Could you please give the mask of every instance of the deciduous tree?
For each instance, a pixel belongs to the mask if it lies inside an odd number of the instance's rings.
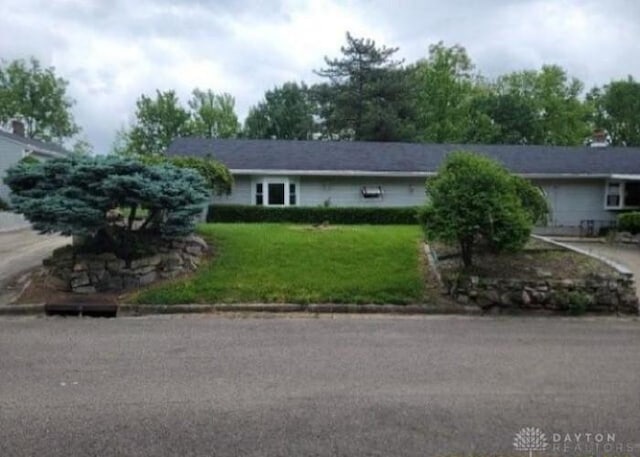
[[[195,135],[207,138],[232,138],[236,137],[240,129],[239,121],[235,112],[235,101],[234,97],[227,93],[217,94],[210,90],[205,91],[198,89],[194,89],[191,100],[188,103],[191,110],[192,120],[191,132]]]
[[[531,144],[568,145],[581,145],[591,132],[589,124],[589,107],[581,98],[583,87],[582,82],[576,78],[570,78],[564,69],[555,65],[545,65],[539,71],[529,70],[507,74],[499,78],[497,82],[497,89],[499,94],[515,97],[525,106],[529,105],[535,115],[534,128],[529,130],[528,134],[534,136],[526,140]],[[522,131],[522,136],[526,137]]]
[[[169,145],[175,138],[191,134],[190,113],[182,107],[176,93],[172,90],[164,92],[157,90],[155,98],[150,97],[143,94],[136,102],[135,120],[132,128],[126,134],[124,150],[132,154],[162,154]]]
[[[312,138],[314,128],[313,107],[309,97],[309,90],[304,83],[289,82],[266,92],[263,100],[250,109],[245,125],[244,135],[249,138],[266,139],[274,138],[281,139],[307,140]]]
[[[629,76],[627,80],[613,81],[601,89],[597,87],[589,93],[588,100],[594,105],[594,127],[607,130],[614,145],[640,146],[640,83]]]
[[[412,67],[412,72],[416,81],[417,87],[416,107],[418,136],[422,141],[440,143],[456,143],[465,142],[471,118],[472,99],[476,96],[474,67],[464,47],[457,45],[450,47],[445,46],[443,41],[429,47],[429,58],[418,62]]]
[[[6,123],[15,118],[22,120],[25,125],[25,133],[27,137],[48,141],[53,140],[59,142],[74,136],[80,130],[74,120],[71,110],[75,102],[68,96],[67,91],[68,82],[57,76],[53,67],[44,68],[37,59],[32,58],[28,61],[20,60],[0,63],[0,123]]]

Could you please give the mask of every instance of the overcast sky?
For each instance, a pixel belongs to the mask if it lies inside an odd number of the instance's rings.
[[[373,38],[380,44],[400,47],[399,56],[411,61],[426,56],[429,44],[442,40],[449,46],[458,43],[465,46],[481,74],[491,77],[508,71],[538,67],[544,63],[557,63],[590,86],[631,75],[640,78],[640,2],[636,0],[550,0],[546,1],[508,0],[431,1],[427,0],[352,1],[320,0],[305,1],[245,0],[1,0],[0,5],[0,58],[7,60],[35,56],[70,82],[69,93],[76,101],[73,114],[97,152],[109,152],[117,128],[130,124],[136,98],[142,93],[152,93],[156,89],[175,89],[185,102],[194,87],[230,92],[236,98],[238,115],[243,121],[250,106],[258,101],[266,90],[289,80],[316,81],[312,70],[323,66],[323,56],[337,56],[347,30],[355,35]]]

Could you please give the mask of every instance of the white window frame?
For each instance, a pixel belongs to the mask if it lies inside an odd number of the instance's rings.
[[[270,177],[264,177],[253,179],[251,185],[252,205],[257,205],[256,200],[256,185],[261,183],[263,188],[262,194],[263,198],[263,204],[259,206],[270,207],[278,207],[299,206],[300,198],[300,187],[299,180],[295,178],[285,177]],[[269,184],[284,184],[284,204],[269,204]],[[294,204],[290,204],[290,186],[291,184],[295,185],[295,200]]]
[[[617,209],[622,209],[624,202],[624,194],[625,190],[623,181],[612,180],[608,180],[605,182],[604,203],[604,208],[608,210]],[[608,200],[609,195],[617,195],[615,194],[610,194],[609,191],[610,187],[613,183],[618,185],[618,205],[609,205]]]

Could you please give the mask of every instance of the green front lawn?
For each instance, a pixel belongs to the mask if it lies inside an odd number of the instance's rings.
[[[420,249],[421,231],[417,226],[340,226],[314,227],[303,225],[273,224],[208,224],[200,227],[199,232],[213,246],[215,254],[212,260],[200,268],[192,277],[162,284],[142,291],[133,298],[138,303],[228,303],[251,302],[325,303],[392,303],[401,304],[422,302],[425,294],[425,284],[422,257]]]

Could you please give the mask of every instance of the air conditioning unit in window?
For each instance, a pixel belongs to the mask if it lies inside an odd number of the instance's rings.
[[[376,198],[382,198],[384,193],[384,192],[381,186],[374,187],[370,187],[364,186],[361,189],[361,193],[363,197],[363,198],[367,199]]]

